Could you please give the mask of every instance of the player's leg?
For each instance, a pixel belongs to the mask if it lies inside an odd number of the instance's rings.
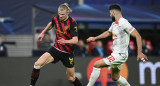
[[[117,82],[120,86],[130,86],[130,85],[126,79],[124,77],[120,76],[120,70],[117,68],[111,68],[111,72],[112,80]]]
[[[72,82],[73,85],[76,86],[82,86],[79,79],[76,77],[75,76],[74,60],[74,57],[73,53],[68,54],[70,53],[62,53],[61,55],[62,57],[61,61],[66,68],[66,74],[69,81]]]
[[[69,81],[72,82],[73,85],[76,86],[82,86],[79,79],[76,77],[75,76],[75,71],[74,67],[70,68],[67,68],[66,66],[66,74]]]
[[[103,59],[100,60],[96,61],[94,64],[93,70],[90,77],[89,82],[87,85],[88,86],[93,86],[96,81],[98,78],[99,77],[101,68],[109,66],[107,65],[106,64]]]
[[[30,86],[34,86],[35,85],[40,73],[40,68],[41,68],[47,64],[55,60],[54,59],[47,51],[46,53],[45,53],[35,62],[33,70],[31,76],[31,81]]]

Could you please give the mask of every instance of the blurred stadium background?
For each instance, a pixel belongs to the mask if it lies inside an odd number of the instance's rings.
[[[75,60],[76,73],[77,77],[81,78],[82,84],[86,85],[88,81],[88,74],[89,76],[94,61],[102,57],[92,55],[92,50],[96,43],[86,43],[84,40],[90,36],[96,36],[108,29],[112,22],[109,15],[108,9],[109,5],[117,3],[121,5],[123,17],[129,20],[130,23],[138,30],[141,35],[143,39],[144,46],[142,51],[148,55],[149,61],[145,63],[139,62],[141,61],[136,62],[136,40],[132,36],[129,46],[129,52],[130,56],[123,69],[122,75],[127,78],[132,86],[160,86],[160,23],[160,0],[1,0],[0,3],[0,66],[0,86],[29,86],[30,78],[31,71],[34,63],[40,55],[44,53],[48,49],[43,49],[49,46],[48,45],[52,45],[55,38],[54,30],[52,30],[48,33],[50,38],[45,47],[41,45],[46,44],[37,42],[37,36],[51,20],[53,16],[57,14],[57,9],[60,4],[67,2],[73,11],[70,15],[75,18],[78,24],[79,32],[79,37],[83,42],[88,54],[84,55],[76,55]],[[42,69],[39,81],[37,82],[37,86],[70,86],[70,84],[67,80],[65,73],[65,69],[60,62],[56,65],[50,64]],[[107,68],[101,71],[101,75],[94,86],[117,86],[111,79],[110,72]],[[106,53],[109,55],[111,51],[112,45],[111,37],[101,40]]]

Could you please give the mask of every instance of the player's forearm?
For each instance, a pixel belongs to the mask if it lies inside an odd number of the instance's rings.
[[[135,37],[136,39],[138,51],[138,55],[140,53],[142,53],[142,42],[141,37],[137,30],[135,28],[134,30],[131,34],[131,36]]]
[[[67,39],[67,44],[77,44],[78,42],[78,37],[72,37],[72,39],[68,40]]]
[[[52,27],[52,22],[49,22],[48,24],[42,32],[43,34],[50,30]]]
[[[105,31],[105,32],[95,37],[96,41],[98,39],[102,39],[107,37],[111,35],[111,32],[107,31]]]
[[[138,53],[141,53],[142,51],[142,42],[141,37],[138,33],[136,36],[137,45],[138,49]]]

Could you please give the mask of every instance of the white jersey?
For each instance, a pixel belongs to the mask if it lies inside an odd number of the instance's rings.
[[[109,29],[110,32],[112,32],[113,46],[113,53],[127,53],[128,55],[128,46],[130,38],[130,35],[135,28],[133,27],[132,26],[125,18],[120,18],[118,22],[113,22],[110,28]]]

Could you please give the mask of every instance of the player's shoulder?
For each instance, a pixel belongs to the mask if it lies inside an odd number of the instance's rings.
[[[116,22],[112,22],[111,26],[113,26],[115,23]]]
[[[58,15],[53,15],[52,19],[58,18]]]
[[[122,17],[123,18],[120,18],[119,23],[120,27],[122,25],[124,25],[129,23],[128,20]]]
[[[72,23],[77,21],[74,19],[74,18],[69,16],[69,18],[72,22]]]

